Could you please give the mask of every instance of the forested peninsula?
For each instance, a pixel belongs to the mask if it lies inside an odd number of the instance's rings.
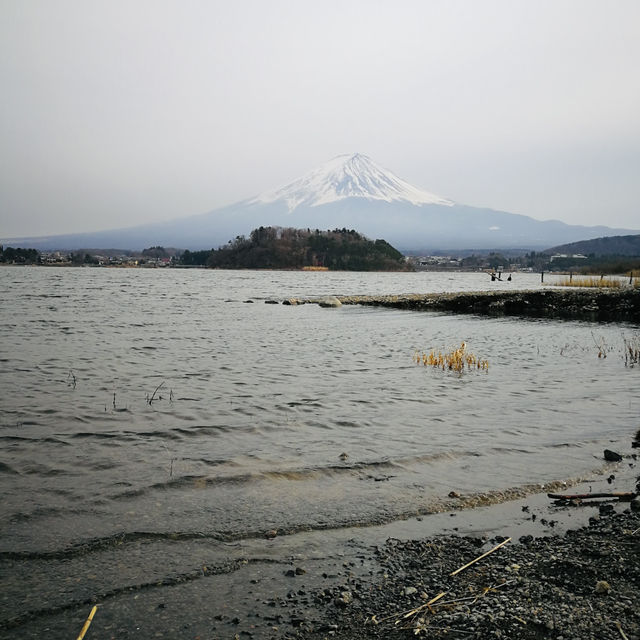
[[[181,263],[188,266],[205,266],[211,268],[240,269],[294,269],[311,268],[337,270],[372,271],[389,271],[410,270],[403,255],[383,239],[370,240],[354,230],[338,229],[328,231],[274,227],[261,227],[252,231],[248,237],[240,236],[218,249],[194,252],[187,250],[182,254]]]

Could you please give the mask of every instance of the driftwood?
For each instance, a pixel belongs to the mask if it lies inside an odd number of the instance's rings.
[[[637,494],[633,492],[602,492],[600,493],[574,494],[555,494],[549,493],[547,494],[548,498],[556,500],[574,500],[578,499],[580,500],[598,498],[617,498],[622,501],[630,501],[634,499]]]

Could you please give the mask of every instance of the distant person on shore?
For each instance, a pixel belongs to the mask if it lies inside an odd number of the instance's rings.
[[[511,281],[512,280],[512,276],[510,273],[507,279],[507,281]]]

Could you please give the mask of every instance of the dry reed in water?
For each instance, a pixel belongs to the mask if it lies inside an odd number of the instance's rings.
[[[567,277],[560,280],[555,284],[558,286],[572,287],[601,288],[618,288],[622,287],[622,281],[618,279],[609,279],[597,277],[575,277],[571,278]]]
[[[625,366],[633,367],[635,365],[640,364],[640,337],[636,336],[630,338],[623,337],[625,358]]]
[[[432,350],[427,354],[416,351],[413,358],[416,363],[444,370],[452,370],[461,373],[466,369],[488,370],[489,366],[488,360],[479,358],[474,354],[466,350],[466,343],[462,341],[461,346],[449,352],[442,353]]]

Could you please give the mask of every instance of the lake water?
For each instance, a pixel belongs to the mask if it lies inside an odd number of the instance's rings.
[[[389,294],[541,287],[539,274],[515,274],[513,282],[491,282],[485,273],[360,273],[34,268],[0,268],[2,304],[0,331],[0,480],[2,490],[0,548],[3,594],[0,600],[0,635],[11,637],[75,637],[67,626],[86,616],[89,600],[118,603],[101,616],[111,624],[92,627],[93,638],[126,637],[136,629],[123,622],[129,588],[148,588],[160,599],[177,597],[176,576],[225,575],[236,590],[244,587],[236,562],[280,562],[307,549],[321,563],[335,552],[317,534],[403,519],[444,508],[450,491],[470,495],[575,478],[601,467],[601,449],[626,443],[638,426],[638,370],[624,367],[624,337],[638,339],[638,326],[508,318],[487,318],[348,306],[336,309],[265,304],[265,300],[326,295]],[[489,370],[457,374],[414,364],[415,351],[450,350],[464,341],[476,355],[489,361]],[[188,594],[189,603],[207,595],[210,615],[224,598],[202,579]],[[171,626],[166,620],[151,628],[159,637]],[[195,637],[195,628],[174,637]]]

